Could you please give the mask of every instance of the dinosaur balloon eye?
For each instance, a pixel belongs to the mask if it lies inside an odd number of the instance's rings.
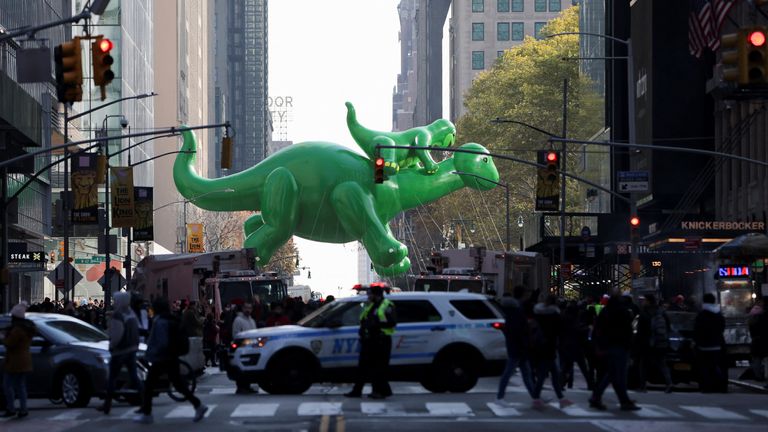
[[[483,160],[484,163],[488,163],[488,157],[484,157]]]

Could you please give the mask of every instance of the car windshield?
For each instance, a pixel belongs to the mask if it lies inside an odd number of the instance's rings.
[[[52,320],[48,321],[37,322],[47,335],[57,341],[64,343],[81,342],[96,342],[108,340],[108,336],[102,331],[86,323],[82,322],[66,320]]]
[[[415,291],[431,292],[438,291],[448,291],[448,280],[432,279],[420,279],[415,282],[414,292]]]
[[[360,302],[333,302],[322,307],[298,322],[299,325],[312,328],[337,326],[358,325],[361,306],[365,302],[361,300]]]

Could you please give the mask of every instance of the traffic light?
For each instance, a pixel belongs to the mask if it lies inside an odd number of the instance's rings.
[[[222,139],[221,156],[221,160],[220,165],[222,169],[230,169],[232,160],[232,139],[228,136],[224,136]]]
[[[761,26],[740,29],[737,33],[726,34],[721,37],[721,61],[723,65],[723,80],[734,82],[742,86],[768,83],[768,44],[766,40],[766,28]]]
[[[547,176],[550,181],[555,181],[558,176],[557,172],[558,172],[560,165],[560,157],[559,152],[550,150],[544,153],[544,161],[546,165]]]
[[[82,101],[82,85],[83,81],[80,38],[76,36],[73,40],[57,45],[54,49],[55,73],[56,78],[57,98],[62,103],[71,103]]]
[[[64,241],[61,241],[60,240],[58,249],[59,253],[59,260],[64,260]]]
[[[634,240],[638,240],[639,236],[638,230],[640,225],[640,218],[635,215],[634,215],[629,219],[630,229],[630,239],[634,241]]]
[[[114,79],[115,75],[111,68],[114,60],[110,53],[114,45],[112,41],[102,36],[96,36],[95,41],[91,44],[93,76],[94,85],[99,86],[101,90],[101,101],[106,98],[105,86],[109,84]]]
[[[374,180],[376,184],[382,184],[385,179],[384,172],[384,168],[385,162],[383,158],[379,157],[380,158],[376,158],[374,166]]]

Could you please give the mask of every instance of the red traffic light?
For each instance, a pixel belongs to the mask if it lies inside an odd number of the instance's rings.
[[[636,216],[634,216],[630,218],[630,224],[632,227],[636,227],[639,226],[640,222],[640,219]]]
[[[766,42],[766,35],[761,31],[752,31],[748,36],[748,40],[750,44],[756,47],[762,47]]]
[[[104,53],[111,51],[114,45],[112,41],[108,39],[104,38],[99,43],[99,49]]]
[[[375,165],[378,167],[383,167],[385,162],[383,158],[377,158],[375,161]]]
[[[556,152],[552,151],[551,151],[546,154],[546,160],[549,162],[556,162],[558,157]]]

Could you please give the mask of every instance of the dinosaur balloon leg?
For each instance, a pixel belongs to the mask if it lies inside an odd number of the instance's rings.
[[[386,226],[375,213],[375,207],[370,195],[365,193],[363,189],[356,183],[346,182],[335,187],[332,196],[332,201],[341,223],[345,230],[360,239],[374,264],[384,267],[388,267],[400,261],[408,255],[407,247],[393,237]]]
[[[267,263],[278,248],[290,239],[295,229],[298,218],[298,188],[293,174],[286,168],[278,167],[269,174],[266,180],[261,206],[263,224],[247,236],[244,244],[245,248],[254,248],[256,252],[256,261]],[[258,225],[258,221],[254,219],[254,221],[249,228],[253,228]]]

